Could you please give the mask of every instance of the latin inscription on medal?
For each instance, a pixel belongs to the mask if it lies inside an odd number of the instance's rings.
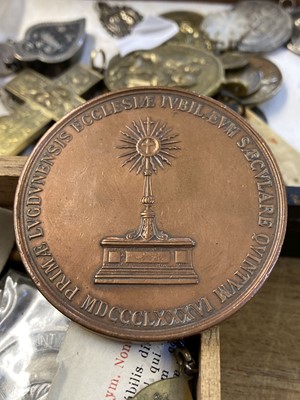
[[[272,266],[282,242],[285,214],[281,181],[273,160],[259,138],[243,120],[213,100],[176,90],[138,89],[108,95],[90,102],[67,117],[46,135],[29,161],[19,190],[17,231],[28,270],[46,297],[70,317],[92,329],[105,334],[130,338],[165,339],[194,333],[206,328],[228,316],[257,290]]]

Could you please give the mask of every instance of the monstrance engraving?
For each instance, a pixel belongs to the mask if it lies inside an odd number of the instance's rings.
[[[140,223],[137,229],[128,232],[123,236],[105,237],[99,242],[103,249],[102,265],[95,277],[95,283],[142,284],[165,284],[198,283],[199,280],[192,263],[192,254],[195,243],[191,238],[183,237],[172,237],[158,228],[154,207],[155,200],[153,195],[152,176],[157,174],[158,170],[172,165],[170,160],[176,158],[178,151],[182,149],[179,146],[178,134],[161,121],[152,121],[149,116],[145,120],[133,121],[131,125],[126,126],[126,130],[121,131],[121,144],[116,148],[123,151],[119,158],[124,159],[122,166],[129,166],[129,172],[135,171],[137,176],[142,173],[144,177],[143,194],[141,201],[143,209],[140,215]]]

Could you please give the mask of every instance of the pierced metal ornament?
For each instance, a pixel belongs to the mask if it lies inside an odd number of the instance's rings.
[[[114,37],[120,38],[128,35],[136,24],[142,21],[143,16],[133,9],[127,6],[113,6],[115,7],[110,6],[104,2],[98,2],[96,6],[97,10],[99,13],[99,18],[101,23],[108,33]]]
[[[69,22],[53,23],[42,23],[33,26],[26,31],[24,40],[14,43],[15,57],[18,60],[24,62],[29,62],[37,60],[46,63],[61,63],[71,58],[81,47],[85,38],[85,19],[80,19]]]
[[[39,62],[52,65],[57,64],[61,64],[75,57],[83,45],[85,38],[85,18],[72,21],[55,23],[45,23],[37,24],[31,27],[26,31],[24,39],[18,43],[11,40],[6,43],[0,43],[0,76],[5,76],[10,74],[23,67],[23,63],[28,63]]]

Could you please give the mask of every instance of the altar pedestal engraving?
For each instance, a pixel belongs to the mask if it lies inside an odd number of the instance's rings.
[[[164,168],[164,163],[171,165],[169,157],[175,158],[174,150],[181,150],[178,146],[177,134],[171,133],[171,129],[158,121],[154,122],[148,118],[140,123],[133,122],[131,127],[127,127],[127,132],[120,132],[127,138],[122,140],[123,144],[117,148],[128,150],[120,157],[126,157],[124,165],[131,163],[130,171],[136,169],[137,175],[143,170],[144,180],[143,196],[141,202],[144,207],[140,215],[140,223],[137,229],[122,236],[105,237],[99,242],[103,250],[102,264],[94,279],[95,284],[194,284],[200,282],[193,266],[193,251],[196,244],[190,237],[172,237],[165,232],[159,230],[156,221],[156,216],[153,208],[154,204],[154,199],[152,187],[152,174],[157,172],[157,167]]]

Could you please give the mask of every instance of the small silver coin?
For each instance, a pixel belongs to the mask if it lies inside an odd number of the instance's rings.
[[[252,0],[254,1],[242,1],[237,4],[235,8],[236,12],[247,19],[249,28],[248,32],[242,37],[237,46],[239,51],[248,52],[269,52],[281,46],[290,38],[292,31],[292,20],[288,12],[278,5],[268,1]]]

